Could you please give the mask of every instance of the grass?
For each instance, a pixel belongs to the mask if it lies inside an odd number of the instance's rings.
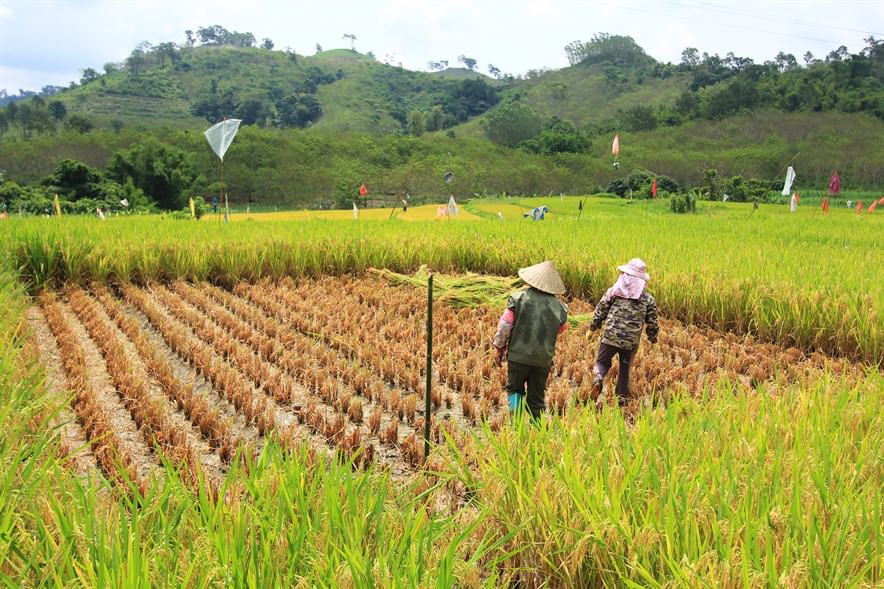
[[[361,273],[372,267],[412,274],[423,263],[436,272],[472,272],[510,276],[519,268],[547,258],[555,261],[571,293],[596,300],[616,278],[616,267],[632,257],[643,257],[653,278],[650,284],[664,315],[808,349],[815,349],[876,363],[884,356],[884,334],[881,322],[884,281],[879,270],[884,264],[881,213],[858,215],[847,209],[834,208],[825,217],[814,206],[790,215],[787,205],[762,205],[757,212],[742,204],[702,203],[697,215],[671,215],[665,202],[589,198],[578,222],[576,197],[479,200],[462,208],[458,220],[476,219],[470,223],[432,218],[405,223],[389,222],[390,209],[364,209],[355,223],[351,211],[257,214],[249,222],[219,223],[216,216],[199,223],[152,217],[111,219],[104,224],[92,219],[9,219],[0,226],[5,252],[32,290],[67,282],[207,279],[223,284],[266,277]],[[543,223],[515,217],[517,211],[544,203],[552,209]],[[436,215],[432,205],[394,214],[400,220]],[[344,217],[344,222],[314,216]],[[507,210],[502,223],[495,212]]]
[[[387,208],[358,208],[358,219],[354,218],[352,209],[336,210],[320,210],[248,212],[241,211],[230,215],[230,220],[234,222],[247,221],[295,221],[318,220],[358,221],[383,221],[393,219],[403,221],[432,221],[443,222],[477,220],[479,218],[461,207],[457,215],[451,216],[438,216],[437,210],[441,205],[425,205],[410,207],[403,213],[401,205],[394,210]],[[219,222],[224,218],[219,214],[210,214],[203,215],[201,222]]]
[[[380,471],[357,472],[303,449],[286,454],[271,442],[248,468],[232,469],[217,500],[186,485],[170,465],[162,482],[134,496],[104,482],[80,478],[65,466],[53,420],[65,400],[48,396],[23,316],[29,301],[20,277],[33,288],[63,282],[184,277],[224,282],[260,276],[365,271],[368,266],[414,270],[421,261],[438,270],[479,268],[510,276],[518,265],[548,254],[555,258],[569,286],[590,293],[611,281],[612,266],[637,249],[649,260],[658,296],[672,310],[683,296],[701,312],[732,279],[763,304],[751,313],[775,312],[778,288],[803,301],[817,287],[842,291],[847,301],[864,294],[881,301],[879,219],[832,213],[825,221],[764,207],[749,221],[741,207],[719,206],[687,219],[613,201],[591,201],[578,226],[573,217],[573,201],[544,200],[554,209],[546,222],[411,223],[311,221],[235,223],[227,226],[157,219],[113,219],[104,224],[84,219],[11,220],[2,226],[5,254],[0,274],[0,582],[6,586],[96,586],[497,587],[519,581],[524,586],[713,587],[875,587],[884,580],[881,470],[884,388],[881,372],[872,368],[858,381],[832,374],[771,393],[735,396],[725,383],[698,400],[672,394],[667,406],[645,407],[629,425],[617,411],[573,411],[535,426],[519,422],[497,434],[482,430],[464,445],[438,447],[427,471],[399,481]],[[786,306],[793,318],[828,334],[831,326],[795,306]],[[820,265],[819,258],[846,260],[838,271],[801,275]],[[734,252],[726,261],[714,257],[715,246]],[[619,242],[631,235],[643,245]]]

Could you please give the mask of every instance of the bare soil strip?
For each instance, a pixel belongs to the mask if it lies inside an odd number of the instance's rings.
[[[79,309],[79,320],[68,305],[55,303],[50,295],[41,299],[48,320],[50,311],[62,319],[46,322],[40,309],[28,312],[54,394],[64,390],[61,366],[80,399],[94,391],[92,410],[106,413],[112,440],[131,461],[142,484],[156,472],[157,459],[146,440],[158,440],[154,427],[186,432],[179,438],[214,483],[222,479],[234,447],[260,453],[266,436],[272,433],[286,449],[307,444],[316,451],[351,456],[357,465],[375,461],[401,476],[422,462],[425,337],[424,292],[418,287],[394,286],[379,278],[326,277],[321,279],[237,285],[232,292],[208,284],[192,285],[181,282],[144,288],[123,285],[119,296],[100,286],[90,294],[69,290]],[[817,378],[827,371],[859,376],[861,369],[841,360],[662,319],[658,344],[641,343],[634,367],[629,412],[680,391],[695,395],[722,385],[736,391],[762,390],[774,394],[786,384]],[[503,386],[507,369],[496,365],[489,344],[501,310],[482,307],[455,309],[438,302],[434,309],[433,439],[438,442],[447,434],[458,440],[484,420],[495,430],[507,423],[508,411]],[[560,414],[586,401],[599,335],[584,324],[566,331],[560,338],[547,392],[549,411]],[[164,408],[157,420],[140,433],[113,382],[115,378]],[[55,345],[50,329],[69,330],[82,353],[82,378]],[[83,436],[100,431],[78,403],[77,420],[64,434],[67,447],[83,446]],[[100,350],[125,358],[127,381],[110,369]],[[573,314],[590,314],[593,307],[579,300],[569,302]],[[91,338],[83,323],[97,317]],[[111,353],[104,339],[116,340],[120,348]],[[108,462],[95,456],[83,468]]]
[[[62,368],[60,352],[43,314],[39,307],[31,307],[26,312],[26,317],[46,375],[45,390],[53,405],[57,404],[61,407],[53,422],[53,426],[58,428],[60,448],[73,471],[86,479],[98,481],[102,476],[86,435],[71,407],[72,394],[67,386]]]

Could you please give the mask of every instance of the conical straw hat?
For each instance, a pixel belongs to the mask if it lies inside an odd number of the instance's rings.
[[[518,276],[529,285],[542,291],[552,294],[563,294],[565,291],[565,286],[552,261],[547,260],[541,263],[518,270]]]

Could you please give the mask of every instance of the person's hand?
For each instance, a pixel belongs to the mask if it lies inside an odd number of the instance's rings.
[[[502,366],[506,351],[506,348],[495,348],[496,352],[496,357],[495,361],[498,366]]]

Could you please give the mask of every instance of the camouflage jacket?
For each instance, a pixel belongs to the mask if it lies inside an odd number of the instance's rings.
[[[589,328],[593,330],[600,328],[604,321],[604,331],[601,341],[609,345],[623,349],[635,349],[639,343],[643,324],[647,323],[647,337],[652,343],[656,343],[658,334],[657,307],[654,297],[645,289],[638,299],[630,299],[619,297],[603,297],[596,308]]]

